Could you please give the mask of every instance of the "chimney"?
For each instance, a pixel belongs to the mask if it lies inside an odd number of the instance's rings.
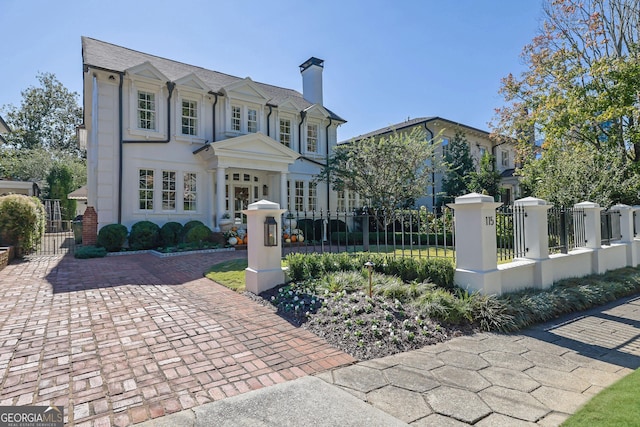
[[[324,61],[314,57],[312,57],[299,66],[303,79],[303,95],[304,99],[313,104],[323,105],[323,98],[322,77],[323,65]]]

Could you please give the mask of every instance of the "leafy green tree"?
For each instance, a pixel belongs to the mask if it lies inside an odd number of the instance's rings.
[[[47,184],[48,186],[46,198],[51,199],[59,199],[60,203],[62,218],[64,220],[70,220],[75,217],[76,207],[76,201],[67,199],[67,194],[73,191],[77,188],[74,184],[73,172],[70,167],[65,164],[58,163],[53,166],[47,177]]]
[[[455,197],[463,195],[469,192],[469,186],[472,173],[475,172],[475,165],[470,153],[469,144],[463,131],[457,130],[453,139],[450,141],[449,146],[444,158],[444,165],[446,172],[442,182],[442,194],[439,204],[453,202]]]
[[[12,130],[6,137],[8,144],[14,148],[21,149],[28,149],[43,148],[47,150],[59,150],[75,154],[80,154],[77,146],[76,127],[82,123],[82,109],[79,104],[79,94],[71,92],[51,73],[39,73],[37,77],[40,86],[30,87],[22,91],[22,101],[20,107],[9,105],[3,107],[3,117]]]
[[[480,160],[479,171],[470,173],[469,191],[486,194],[492,196],[497,200],[500,193],[500,185],[501,175],[495,170],[494,163],[494,157],[487,152]]]
[[[318,181],[330,182],[335,190],[347,189],[355,192],[370,203],[371,207],[384,209],[388,211],[411,204],[413,200],[424,195],[431,182],[431,174],[433,170],[434,144],[426,138],[424,131],[415,127],[411,132],[394,132],[388,136],[356,140],[337,146],[326,167],[317,178]]]
[[[503,79],[501,91],[507,102],[506,106],[499,109],[495,129],[497,133],[518,139],[521,144],[521,160],[532,162],[531,128],[543,138],[544,157],[549,152],[550,159],[544,163],[545,174],[538,176],[537,181],[529,180],[529,185],[552,185],[563,177],[563,162],[551,167],[549,161],[567,162],[570,155],[574,163],[582,162],[581,156],[593,159],[618,157],[617,167],[623,169],[622,177],[629,177],[637,173],[640,162],[640,110],[637,105],[640,91],[640,0],[547,0],[544,4],[544,20],[540,34],[523,50],[523,58],[527,68],[518,78],[510,75]],[[603,189],[602,195],[617,193],[612,189]],[[523,168],[521,174],[531,173],[534,168]],[[576,150],[580,145],[591,151]],[[573,153],[560,153],[561,150],[573,150]],[[632,198],[617,201],[631,203]]]

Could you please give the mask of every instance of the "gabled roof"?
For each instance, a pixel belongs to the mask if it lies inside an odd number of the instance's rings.
[[[219,92],[225,87],[245,79],[218,72],[149,54],[148,54],[87,37],[82,36],[82,45],[83,64],[85,68],[92,67],[118,72],[123,72],[138,65],[148,62],[169,79],[174,82],[190,74],[194,74],[213,92]],[[269,98],[267,103],[276,107],[287,100],[297,106],[301,112],[313,105],[304,99],[302,94],[294,90],[261,83],[254,82]],[[327,109],[334,121],[347,122],[341,117]]]
[[[399,123],[382,128],[376,130],[368,133],[351,138],[351,140],[359,140],[391,133],[395,130],[396,131],[431,122],[439,121],[451,124],[452,125],[459,126],[484,134],[488,137],[491,134],[487,131],[470,126],[447,119],[437,116],[432,116],[430,117],[424,117],[412,119]],[[347,141],[343,141],[340,143],[349,142]]]

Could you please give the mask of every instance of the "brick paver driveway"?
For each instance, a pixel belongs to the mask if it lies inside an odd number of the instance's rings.
[[[202,273],[214,263],[247,255],[241,251],[160,259],[148,254],[85,260],[49,257],[13,263],[0,272],[0,405],[64,404],[69,425],[95,426],[126,425],[259,388],[354,362],[352,358],[304,329],[294,327],[267,308],[202,277]]]

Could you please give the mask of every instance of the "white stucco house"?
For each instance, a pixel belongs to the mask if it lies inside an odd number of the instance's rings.
[[[501,175],[501,186],[503,193],[503,203],[510,204],[520,196],[519,178],[513,175],[516,167],[516,145],[511,142],[498,142],[491,138],[489,132],[444,118],[436,116],[411,119],[372,131],[351,139],[359,140],[371,137],[375,138],[387,136],[393,132],[411,132],[416,126],[424,130],[426,138],[437,144],[436,155],[440,160],[443,156],[458,130],[464,132],[469,146],[471,156],[478,166],[484,153],[488,153],[494,156],[496,169]],[[430,209],[434,207],[438,195],[442,190],[443,173],[434,173],[432,181],[433,185],[426,189],[424,197],[419,198],[415,202],[417,206],[426,206]],[[350,199],[358,198],[357,196],[347,194],[345,198]],[[340,143],[347,143],[347,140]],[[340,199],[344,196],[340,194]]]
[[[327,186],[313,183],[314,176],[318,174],[337,143],[337,127],[346,121],[324,106],[322,84],[324,61],[313,57],[300,65],[303,92],[257,82],[248,77],[241,78],[141,52],[82,36],[84,120],[82,140],[86,139],[88,166],[87,204],[94,207],[98,215],[98,228],[111,223],[121,223],[128,227],[141,220],[149,220],[161,225],[169,221],[185,222],[196,218],[215,229],[225,212],[242,221],[241,211],[251,203],[263,199],[272,201],[293,212],[336,209],[336,194]]]

